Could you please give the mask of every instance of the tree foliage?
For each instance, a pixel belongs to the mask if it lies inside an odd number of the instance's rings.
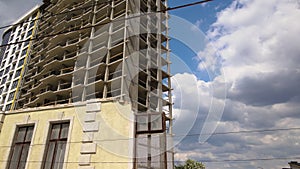
[[[184,161],[186,162],[182,165],[175,166],[175,169],[205,169],[205,165],[203,163],[199,162],[189,159],[186,161]]]

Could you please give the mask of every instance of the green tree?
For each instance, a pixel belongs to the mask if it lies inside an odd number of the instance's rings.
[[[186,161],[184,161],[186,162],[182,165],[175,166],[175,169],[205,169],[205,165],[203,163],[199,162],[189,159]]]

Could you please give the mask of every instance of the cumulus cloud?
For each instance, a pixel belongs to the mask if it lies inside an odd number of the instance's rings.
[[[213,98],[220,102],[225,102],[220,91],[227,90],[227,97],[222,119],[218,124],[217,132],[222,132],[269,129],[288,128],[299,127],[300,117],[300,92],[299,88],[300,80],[300,45],[300,25],[297,21],[300,15],[299,3],[295,0],[270,0],[266,1],[256,0],[235,0],[230,6],[218,13],[216,22],[211,27],[207,34],[210,42],[204,50],[199,52],[198,57],[200,70],[207,70],[215,74],[213,81],[207,82],[198,80],[198,86],[200,102],[199,114],[209,113],[210,102]],[[195,139],[189,138],[179,145],[177,158],[181,160],[185,158],[195,158],[199,160],[229,160],[292,157],[299,156],[299,130],[260,132],[236,134],[214,135],[204,144],[199,144]],[[287,162],[294,159],[285,160],[233,162],[229,161],[220,163],[208,162],[208,168],[255,168],[260,167],[272,169],[286,167]],[[225,88],[219,78],[225,77],[227,82]],[[204,122],[207,116],[198,116]],[[213,153],[210,158],[209,153]]]

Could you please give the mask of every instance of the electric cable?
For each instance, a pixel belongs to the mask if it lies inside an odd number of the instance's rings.
[[[300,156],[293,156],[289,157],[279,157],[261,158],[257,158],[239,159],[234,159],[208,160],[202,159],[204,160],[196,160],[204,163],[235,163],[246,162],[265,161],[284,160],[293,160],[300,159]],[[138,163],[148,163],[148,161],[139,161],[137,162],[131,161],[91,161],[90,164],[119,164]],[[21,161],[19,162],[33,163],[38,163],[51,162],[53,161],[46,161],[44,160],[40,161],[36,161],[32,160],[30,161]],[[63,162],[54,162],[53,163],[72,164],[77,164],[81,162],[69,161],[65,161]],[[150,163],[162,163],[164,162],[171,163],[174,161],[166,161],[160,160],[156,160],[154,161],[150,161]],[[19,161],[14,160],[10,161],[6,160],[0,160],[0,162],[17,162]],[[182,163],[186,161],[178,160],[174,160],[175,163]]]
[[[209,135],[213,136],[220,135],[239,134],[256,133],[277,132],[275,131],[287,131],[300,130],[300,127],[296,127],[294,128],[286,128],[270,129],[252,130],[232,131],[226,132],[206,133],[202,134],[181,134],[169,136],[167,136],[167,138],[171,138],[186,137],[191,137],[203,135]],[[92,140],[96,143],[99,142],[103,142],[120,141],[124,141],[136,139],[140,139],[138,138],[121,138],[119,139],[110,139]],[[66,144],[80,144],[83,142],[81,141],[76,141],[72,142],[66,142]],[[32,144],[29,146],[43,146],[47,144],[45,144]],[[11,146],[5,146],[0,146],[1,147],[13,147]],[[142,135],[146,135],[148,134],[144,134]]]
[[[69,11],[57,13],[56,14],[49,11],[45,11],[51,14],[49,15],[51,16],[44,17],[46,16],[41,16],[41,17],[26,21],[17,23],[16,24],[12,24],[4,26],[2,26],[1,25],[0,30],[3,29],[10,27],[14,27],[19,25],[23,25],[25,23],[35,22],[36,21],[46,19],[51,17],[56,16],[62,15],[70,13],[81,10],[84,10],[94,6],[96,6],[110,3],[113,1],[111,0],[109,1],[103,2],[99,3],[99,2],[95,5],[95,4],[87,6],[74,9],[73,9]]]
[[[0,45],[0,48],[4,47],[18,44],[31,41],[40,40],[41,40],[48,37],[53,37],[55,36],[78,31],[83,30],[89,29],[94,27],[101,26],[112,23],[116,22],[125,21],[131,19],[138,18],[144,16],[145,16],[156,13],[162,13],[166,12],[170,10],[174,10],[182,8],[184,8],[200,4],[208,2],[213,0],[202,0],[204,1],[200,1],[193,3],[183,5],[174,7],[169,7],[165,9],[159,11],[155,11],[150,13],[145,13],[134,16],[132,16],[125,18],[117,19],[110,21],[102,23],[101,22],[97,24],[73,30],[69,31],[64,31],[57,33],[47,35],[39,37],[38,35],[34,35],[38,37],[27,39],[28,40],[19,41],[11,43]]]

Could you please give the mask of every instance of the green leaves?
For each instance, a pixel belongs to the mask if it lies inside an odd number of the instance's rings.
[[[186,160],[184,165],[181,165],[175,166],[175,169],[205,169],[205,165],[203,163],[199,162],[189,159],[187,161]]]

